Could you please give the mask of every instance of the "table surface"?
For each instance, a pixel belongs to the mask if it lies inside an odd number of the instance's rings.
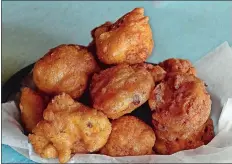
[[[66,2],[58,1],[49,2],[43,1],[30,2],[30,1],[24,2],[20,1],[18,2],[2,1],[2,84],[16,72],[22,68],[34,62],[42,56],[51,48],[63,43],[74,43],[86,45],[91,41],[90,31],[95,27],[107,21],[114,21],[122,15],[136,7],[145,7],[145,14],[149,16],[155,42],[155,47],[153,51],[153,55],[147,60],[150,62],[158,62],[171,57],[186,58],[194,62],[216,47],[223,42],[228,41],[232,46],[232,2],[199,2],[173,2],[145,1],[147,2],[137,1],[124,2],[122,1],[105,2],[95,1],[79,2],[70,1]],[[23,163],[32,162],[16,152],[6,145],[2,145],[2,163]]]

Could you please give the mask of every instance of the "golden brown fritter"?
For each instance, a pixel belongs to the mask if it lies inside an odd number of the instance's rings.
[[[41,95],[38,93],[29,88],[24,87],[21,91],[20,103],[19,105],[21,113],[21,119],[25,129],[26,133],[30,133],[35,126],[36,126],[39,121],[43,119],[43,112],[46,107],[46,103]]]
[[[150,95],[149,102],[149,106],[154,112],[152,116],[154,125],[156,130],[156,134],[166,139],[173,140],[178,136],[180,138],[186,138],[194,131],[204,124],[209,117],[211,109],[211,103],[210,96],[207,92],[203,82],[198,78],[193,75],[189,74],[179,74],[168,74],[164,81],[157,85]]]
[[[197,130],[187,138],[186,139],[182,139],[176,138],[175,140],[171,141],[160,139],[157,135],[157,140],[156,140],[154,148],[156,152],[157,153],[166,155],[168,154],[172,154],[179,151],[183,150],[194,149],[201,146],[205,144],[205,145],[209,143],[214,137],[214,130],[213,123],[212,119],[208,119],[206,123]]]
[[[100,151],[101,154],[103,154],[111,156],[128,156],[147,155],[152,154],[152,147],[154,146],[155,142],[155,135],[151,127],[150,127],[146,124],[137,118],[133,116],[123,116],[116,120],[113,120],[112,125],[112,131],[108,140],[106,144]]]
[[[154,86],[154,82],[152,77],[150,73],[144,68],[134,68],[126,64],[122,64],[107,69],[102,71],[98,74],[95,74],[92,79],[92,82],[90,86],[90,92],[93,103],[93,107],[100,110],[109,117],[107,118],[116,119],[123,115],[131,112],[135,109],[140,106],[148,100],[150,93]]]
[[[98,71],[98,67],[94,58],[91,53],[87,49],[87,48],[82,46],[76,45],[61,45],[52,49],[43,57],[38,61],[36,63],[33,70],[33,79],[37,87],[44,92],[48,94],[55,95],[64,92],[70,94],[74,98],[79,98],[83,93],[87,86],[87,82],[90,75],[95,72]]]
[[[186,73],[196,75],[196,71],[192,64],[189,60],[183,59],[171,58],[169,59],[168,59],[159,64],[166,72],[167,70],[167,73],[175,73],[177,72],[182,73]]]
[[[116,64],[125,63],[132,64],[144,62],[147,58],[151,55],[154,44],[152,37],[152,31],[148,21],[150,19],[146,16],[144,16],[144,8],[135,8],[135,9],[123,16],[114,23],[107,22],[104,24],[94,29],[92,32],[93,39],[96,43],[97,55],[100,61],[106,64]]]
[[[111,132],[111,124],[106,116],[101,112],[83,105],[80,103],[74,101],[70,96],[66,94],[62,94],[55,97],[48,105],[44,112],[44,120],[40,121],[38,125],[33,130],[32,134],[29,135],[29,139],[36,153],[37,153],[43,158],[54,158],[58,156],[61,163],[69,162],[67,161],[71,158],[71,153],[82,153],[93,152],[97,151],[105,145],[109,136]]]
[[[146,63],[141,63],[133,65],[133,67],[141,68],[143,67],[147,69],[152,75],[153,79],[155,83],[159,82],[164,79],[166,75],[166,71],[161,67],[159,65],[155,65]]]

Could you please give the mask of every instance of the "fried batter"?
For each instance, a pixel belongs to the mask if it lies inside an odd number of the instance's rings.
[[[155,142],[155,135],[151,127],[150,127],[146,124],[137,118],[133,116],[123,116],[116,120],[113,120],[112,125],[112,131],[108,140],[106,144],[100,151],[101,154],[103,154],[111,156],[128,156],[147,155],[152,154],[152,147],[154,146]]]
[[[93,152],[97,151],[105,145],[109,136],[111,132],[111,124],[106,116],[101,112],[94,109],[89,108],[79,103],[74,101],[70,96],[66,94],[62,94],[57,96],[51,101],[47,107],[44,112],[44,120],[40,121],[38,125],[33,130],[33,134],[29,134],[29,139],[36,153],[37,153],[43,158],[54,158],[58,156],[61,163],[69,162],[67,161],[71,158],[71,153],[82,153]]]
[[[161,67],[159,65],[155,65],[146,63],[138,63],[140,64],[135,64],[134,67],[140,68],[144,67],[145,68],[151,73],[155,83],[159,82],[164,79],[166,75],[166,71]]]
[[[21,93],[20,102],[19,106],[21,111],[21,119],[25,129],[26,133],[30,133],[35,126],[36,126],[39,121],[43,119],[43,112],[46,107],[46,103],[41,95],[29,88],[26,88],[26,87],[22,89]]]
[[[107,69],[102,71],[98,74],[95,74],[92,79],[92,82],[90,86],[90,92],[93,103],[93,107],[102,111],[111,119],[116,119],[123,115],[131,112],[135,109],[140,106],[148,100],[150,93],[154,86],[154,82],[152,77],[150,73],[144,68],[134,68],[126,64],[122,64]]]
[[[194,149],[201,146],[205,144],[205,145],[209,143],[214,137],[214,130],[213,123],[212,119],[208,119],[206,123],[202,126],[199,129],[186,139],[181,139],[177,138],[173,141],[164,140],[159,138],[159,136],[155,136],[157,137],[154,148],[157,153],[166,155],[168,154],[172,154],[179,151],[183,150]]]
[[[33,79],[37,87],[44,92],[48,94],[54,95],[59,94],[63,92],[67,93],[74,98],[79,98],[83,93],[87,86],[87,82],[90,75],[95,72],[99,70],[96,62],[92,54],[88,51],[86,47],[81,46],[77,45],[61,45],[52,49],[43,57],[38,61],[36,63],[33,70]]]
[[[92,32],[93,39],[96,43],[97,55],[100,61],[106,64],[116,64],[125,63],[132,64],[144,62],[147,58],[151,55],[154,44],[152,37],[152,33],[151,28],[148,22],[149,18],[146,16],[144,16],[144,8],[135,8],[135,9],[123,16],[114,23],[107,22],[104,24],[94,29]]]
[[[196,71],[195,69],[189,60],[181,59],[172,58],[168,59],[159,64],[166,72],[167,70],[167,73],[174,73],[178,72],[181,73],[185,73],[192,74],[196,76]]]
[[[164,81],[157,85],[154,90],[153,90],[149,99],[149,106],[154,112],[152,116],[153,118],[153,123],[155,127],[157,135],[161,136],[165,139],[173,140],[177,137],[182,138],[187,138],[194,131],[204,124],[208,120],[211,109],[211,103],[210,96],[207,92],[203,82],[198,78],[193,75],[189,74],[183,74],[177,73],[175,74],[169,74]]]

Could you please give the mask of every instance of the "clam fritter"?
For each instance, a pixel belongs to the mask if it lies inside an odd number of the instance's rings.
[[[155,142],[155,135],[151,127],[150,127],[146,124],[137,118],[133,116],[123,116],[116,120],[113,120],[112,125],[112,131],[108,140],[105,146],[101,149],[100,153],[103,154],[111,156],[128,156],[147,155],[152,154],[152,147],[154,146]]]
[[[95,72],[98,71],[98,67],[94,58],[91,53],[87,49],[87,48],[82,46],[76,45],[61,45],[52,49],[43,57],[38,61],[36,63],[33,70],[33,79],[37,87],[44,92],[48,94],[54,95],[59,94],[63,92],[67,93],[74,98],[79,98],[83,93],[87,86],[87,82],[90,75]]]
[[[22,89],[21,94],[19,108],[20,106],[21,115],[21,119],[25,129],[27,133],[30,133],[32,130],[37,124],[37,123],[43,119],[43,112],[46,107],[46,103],[43,97],[38,93],[29,88],[26,88],[26,87]]]
[[[93,107],[100,110],[109,117],[107,118],[116,119],[123,115],[131,112],[135,109],[140,106],[148,100],[150,93],[154,86],[154,82],[152,77],[150,73],[144,68],[135,68],[126,64],[122,64],[107,69],[102,71],[98,74],[95,74],[92,79],[92,82],[90,86],[90,92],[93,103]]]
[[[189,60],[183,59],[172,58],[168,59],[164,61],[159,64],[167,73],[174,73],[178,72],[181,73],[186,73],[196,75],[196,71],[192,64]]]
[[[189,74],[177,74],[168,74],[164,81],[157,85],[154,90],[153,90],[149,99],[149,106],[154,112],[152,116],[157,135],[161,136],[165,139],[173,140],[177,137],[182,138],[186,138],[206,122],[209,117],[211,109],[211,103],[210,96],[207,92],[203,81],[193,75]]]
[[[33,129],[32,134],[29,135],[29,139],[36,153],[37,153],[43,158],[53,158],[58,157],[60,162],[63,163],[67,162],[70,158],[72,153],[82,153],[93,152],[97,151],[105,145],[109,136],[111,132],[111,124],[106,116],[101,112],[94,109],[89,108],[79,103],[74,101],[70,96],[66,94],[62,94],[55,97],[48,105],[44,112],[44,120],[40,121],[37,126]]]
[[[175,140],[171,141],[160,139],[159,136],[155,136],[157,137],[154,148],[157,153],[166,155],[168,154],[172,154],[179,151],[183,150],[194,149],[203,145],[209,144],[208,143],[213,139],[214,135],[214,130],[213,123],[212,119],[208,119],[206,123],[197,130],[187,138],[186,139],[182,139],[176,138]]]
[[[135,9],[123,16],[114,23],[107,22],[104,24],[96,28],[92,32],[93,39],[95,42],[97,51],[97,55],[100,61],[106,64],[116,64],[125,63],[132,64],[144,62],[152,52],[154,44],[152,37],[152,33],[151,28],[149,24],[149,18],[146,16],[144,16],[144,8],[135,8]]]

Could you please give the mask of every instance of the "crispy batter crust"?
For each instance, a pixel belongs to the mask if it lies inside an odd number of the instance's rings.
[[[209,117],[211,109],[211,102],[210,97],[205,88],[203,81],[193,75],[189,74],[182,74],[169,74],[166,79],[155,87],[150,96],[149,100],[149,104],[150,108],[154,111],[152,116],[153,118],[153,123],[155,127],[157,135],[161,136],[166,139],[173,140],[178,136],[180,138],[187,138],[194,131],[204,124]]]
[[[137,118],[133,116],[123,116],[118,119],[113,121],[112,124],[112,131],[108,140],[108,141],[105,146],[101,149],[100,153],[105,154],[111,156],[129,156],[144,155],[148,155],[152,153],[152,148],[155,142],[155,135],[151,127],[150,127],[146,124]]]
[[[207,122],[186,139],[182,139],[176,138],[177,139],[173,141],[169,141],[162,139],[160,139],[157,135],[157,139],[154,148],[157,154],[172,154],[179,151],[183,150],[194,149],[201,146],[205,144],[205,145],[209,143],[214,137],[214,130],[213,123],[212,119],[208,119]]]
[[[140,64],[136,64],[132,66],[139,69],[140,68],[144,68],[148,70],[151,74],[155,83],[157,83],[161,81],[165,78],[166,74],[166,72],[163,68],[158,65],[156,65],[145,63],[138,63]]]
[[[144,68],[141,69],[135,68],[126,64],[121,64],[123,65],[118,65],[107,69],[93,76],[92,81],[90,88],[91,97],[93,102],[93,107],[102,111],[111,119],[116,119],[123,115],[131,112],[135,109],[140,106],[148,100],[150,93],[154,86],[154,82],[152,77],[150,73]]]
[[[183,59],[171,58],[169,59],[168,59],[164,61],[159,64],[166,72],[167,70],[167,73],[174,73],[178,72],[181,73],[185,73],[192,74],[196,76],[196,71],[192,64],[189,60]]]
[[[105,145],[109,136],[111,132],[111,124],[106,116],[101,112],[83,105],[80,103],[74,101],[70,96],[66,94],[62,94],[55,97],[48,105],[44,112],[44,120],[40,121],[38,125],[33,129],[32,134],[29,135],[29,139],[36,153],[37,153],[43,158],[53,158],[58,157],[60,162],[63,163],[67,162],[70,158],[72,153],[84,153],[93,152],[97,151]]]
[[[96,62],[92,54],[88,51],[86,47],[81,46],[77,45],[61,45],[52,49],[43,57],[38,61],[36,63],[33,70],[33,79],[37,87],[41,90],[48,94],[54,95],[59,94],[63,92],[70,94],[74,98],[79,98],[83,93],[87,86],[87,82],[90,75],[95,72],[99,70]]]
[[[151,53],[154,45],[151,28],[148,22],[149,18],[146,16],[144,16],[144,8],[136,8],[123,16],[114,23],[108,22],[94,29],[92,33],[93,38],[96,43],[97,55],[100,61],[106,64],[112,64],[127,63],[132,64],[144,62]]]
[[[43,112],[46,107],[46,103],[41,95],[38,93],[29,88],[26,88],[26,87],[22,89],[21,94],[20,103],[19,105],[21,113],[21,119],[25,129],[27,133],[30,133],[32,130],[43,117]]]

